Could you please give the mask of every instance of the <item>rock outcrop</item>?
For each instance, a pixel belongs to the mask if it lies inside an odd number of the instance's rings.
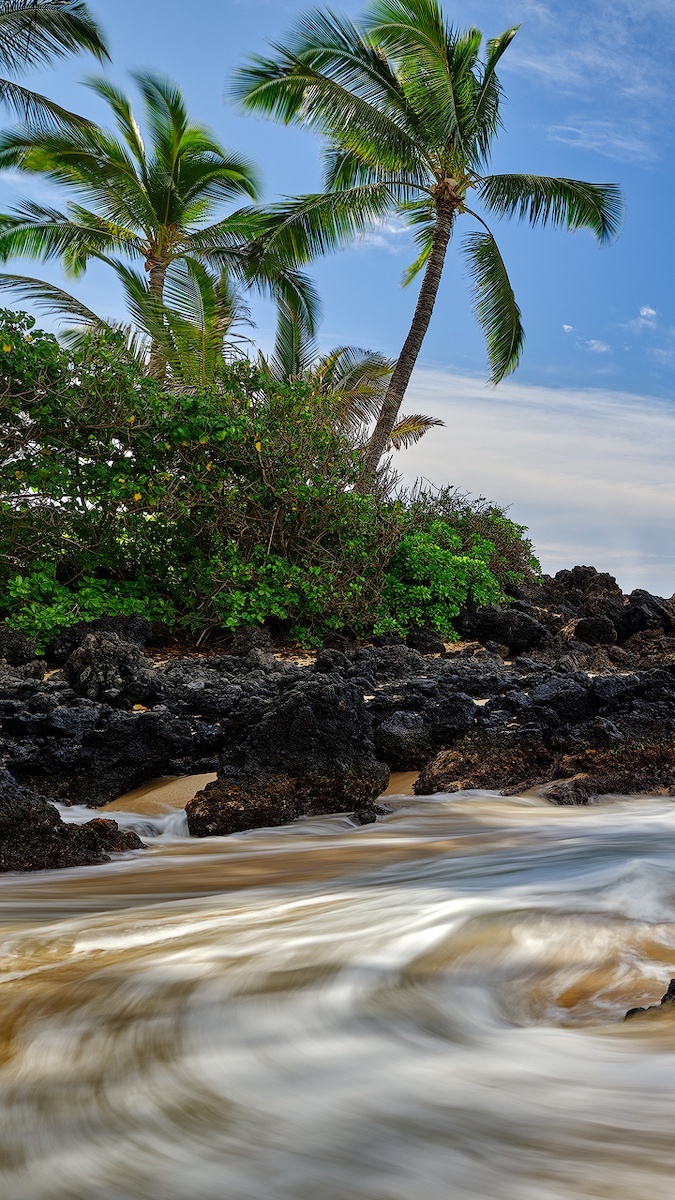
[[[313,674],[296,682],[282,679],[276,695],[254,696],[241,703],[223,726],[225,749],[218,765],[218,780],[210,784],[186,805],[189,831],[196,836],[229,834],[253,827],[282,824],[304,815],[339,811],[368,810],[387,785],[390,769],[373,755],[372,727],[361,690],[354,684],[336,680],[333,675]]]
[[[98,864],[109,861],[110,853],[144,848],[136,833],[120,831],[115,821],[97,818],[84,824],[71,824],[63,821],[56,808],[43,797],[20,786],[5,772],[0,772],[0,872],[27,871]]]

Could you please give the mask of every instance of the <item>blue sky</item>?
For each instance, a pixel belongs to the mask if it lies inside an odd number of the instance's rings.
[[[588,234],[538,231],[506,222],[496,229],[523,313],[528,338],[522,364],[509,386],[485,389],[485,347],[471,312],[462,262],[453,252],[407,408],[438,412],[448,426],[396,460],[407,479],[422,474],[438,483],[452,482],[511,506],[513,515],[529,525],[547,570],[583,560],[614,571],[624,586],[649,586],[665,595],[675,591],[673,528],[675,520],[675,318],[672,221],[675,54],[675,4],[669,0],[475,0],[461,4],[448,0],[446,11],[458,24],[476,24],[491,36],[520,21],[522,27],[503,62],[505,128],[493,160],[494,170],[525,170],[621,184],[626,198],[626,221],[618,243],[600,250]],[[92,0],[91,5],[109,35],[113,56],[112,75],[122,81],[131,67],[157,67],[182,84],[194,115],[216,129],[224,141],[259,164],[267,198],[314,189],[320,185],[319,144],[315,136],[240,115],[224,99],[226,80],[240,60],[284,33],[307,4],[294,0],[199,0],[191,6],[177,0]],[[349,342],[397,354],[416,300],[412,289],[400,290],[401,273],[411,257],[407,234],[390,225],[376,231],[360,245],[316,264],[313,272],[324,300],[321,342],[326,346]],[[35,77],[35,84],[60,101],[101,120],[106,113],[78,82],[94,65],[82,57]],[[114,281],[100,267],[72,288],[100,312],[122,315]],[[35,180],[0,177],[0,204],[6,209],[21,196],[40,194]],[[275,314],[267,304],[253,304],[259,343],[270,344]],[[58,268],[23,263],[15,269],[61,281]],[[336,0],[334,7],[356,16],[363,5]]]

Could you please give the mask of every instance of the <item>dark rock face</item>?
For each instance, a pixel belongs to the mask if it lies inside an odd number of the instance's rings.
[[[63,665],[74,651],[80,647],[88,635],[95,634],[111,634],[123,641],[139,647],[165,645],[169,637],[168,629],[160,622],[148,620],[142,616],[132,615],[100,618],[90,622],[79,622],[63,631],[47,646],[47,655],[50,661]]]
[[[511,655],[515,656],[542,645],[549,639],[549,631],[532,615],[526,612],[518,611],[514,606],[506,609],[497,606],[491,606],[476,611],[470,623],[470,636],[477,637],[484,646],[486,642],[507,646]]]
[[[617,628],[609,616],[601,614],[579,619],[574,625],[574,636],[578,641],[591,645],[613,645],[617,640]]]
[[[266,627],[259,625],[247,625],[239,628],[233,635],[230,647],[230,654],[239,657],[244,657],[254,650],[259,650],[270,655],[275,650],[270,632]]]
[[[186,805],[189,830],[195,836],[222,835],[257,826],[282,824],[302,815],[367,808],[387,786],[389,769],[375,758],[370,722],[361,691],[354,685],[316,674],[279,689],[276,697],[253,697],[241,704],[224,726],[225,749],[219,764],[218,778]]]
[[[423,654],[443,654],[445,651],[445,644],[440,636],[434,630],[427,627],[423,627],[414,629],[408,632],[405,641],[407,646],[416,650]]]
[[[20,786],[5,772],[0,772],[0,872],[25,871],[96,864],[109,861],[109,853],[143,848],[143,844],[135,833],[121,831],[114,820],[95,819],[82,825],[64,823],[55,807],[42,797]]]
[[[416,785],[416,792],[455,791],[461,788],[486,788],[514,792],[556,781],[544,793],[554,804],[586,803],[597,795],[675,791],[675,670],[672,666],[633,675],[590,678],[584,673],[564,674],[533,663],[527,671],[520,659],[521,673],[512,679],[512,688],[495,693],[479,712],[473,729],[426,765]]]
[[[9,666],[19,666],[27,664],[36,658],[36,648],[34,643],[30,641],[23,632],[13,629],[4,622],[0,622],[0,659],[4,659]]]
[[[103,702],[112,706],[130,708],[136,703],[157,701],[159,689],[153,686],[153,672],[139,647],[128,642],[121,641],[117,635],[108,633],[90,633],[85,636],[82,642],[66,661],[64,668],[64,676],[75,693],[90,700]]]
[[[665,1015],[671,1015],[675,1014],[675,979],[671,979],[666,992],[658,1005],[652,1005],[645,1007],[634,1007],[627,1011],[624,1020],[640,1017],[643,1014],[650,1014],[654,1017],[661,1017]]]

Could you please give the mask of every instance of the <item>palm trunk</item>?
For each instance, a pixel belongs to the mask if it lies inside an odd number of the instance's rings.
[[[438,203],[432,246],[411,326],[395,368],[376,424],[366,451],[363,470],[358,490],[367,491],[397,419],[400,408],[430,322],[439,287],[446,254],[451,234],[455,206],[451,203]]]
[[[165,262],[154,260],[148,268],[149,274],[149,290],[152,297],[157,303],[158,312],[161,310],[167,266]],[[166,363],[154,338],[151,342],[148,364],[148,371],[149,375],[163,385],[166,374]]]

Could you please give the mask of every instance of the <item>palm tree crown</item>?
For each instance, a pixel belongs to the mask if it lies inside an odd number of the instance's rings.
[[[137,290],[145,288],[161,310],[167,275],[173,263],[184,262],[210,269],[217,280],[223,270],[293,305],[311,329],[314,296],[305,278],[270,255],[254,259],[248,249],[259,230],[259,212],[248,205],[222,217],[222,205],[242,197],[255,200],[258,185],[253,167],[221,147],[211,131],[191,121],[181,92],[175,84],[150,72],[135,75],[144,102],[145,139],[127,96],[105,78],[90,79],[89,87],[109,104],[115,120],[116,134],[92,125],[53,130],[38,123],[0,135],[0,165],[40,174],[75,195],[64,211],[27,200],[11,214],[0,217],[0,260],[19,255],[45,260],[59,258],[67,275],[77,278],[94,258],[112,265],[128,292],[134,276]],[[142,263],[142,274],[132,263]]]
[[[495,69],[517,31],[517,26],[488,42],[482,54],[482,34],[477,29],[457,30],[446,21],[438,0],[373,0],[360,27],[328,11],[316,10],[302,17],[288,46],[274,46],[274,57],[252,59],[235,77],[234,92],[247,110],[317,130],[326,139],[324,192],[275,205],[268,215],[267,242],[294,254],[298,262],[336,248],[395,211],[413,228],[419,252],[403,280],[408,283],[421,271],[425,271],[412,326],[395,368],[369,445],[364,474],[373,472],[386,445],[429,324],[450,240],[460,216],[475,224],[463,243],[473,284],[475,308],[486,337],[492,380],[496,383],[517,366],[523,343],[521,316],[503,260],[486,218],[514,216],[538,224],[588,229],[603,243],[618,233],[622,198],[617,187],[535,175],[487,174],[491,147],[500,127],[501,89]]]
[[[108,57],[103,35],[83,0],[0,0],[0,71],[13,77],[30,67],[43,65],[68,54],[86,50],[101,60]],[[42,95],[21,85],[14,79],[0,77],[0,98],[23,118],[31,117],[54,123],[80,121],[76,116]]]

